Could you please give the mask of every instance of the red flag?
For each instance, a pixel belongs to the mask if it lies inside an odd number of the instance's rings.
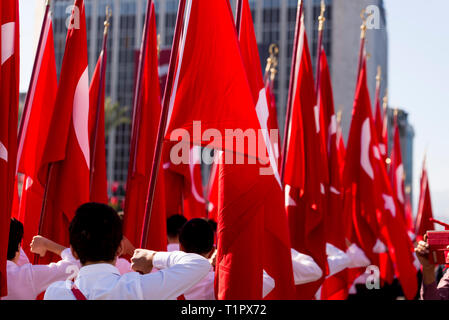
[[[415,227],[416,241],[421,241],[427,231],[435,230],[434,223],[429,220],[429,219],[433,218],[433,214],[431,201],[430,190],[428,179],[428,175],[426,167],[426,160],[424,160],[423,165],[421,176],[420,185],[420,194],[416,219],[415,223]]]
[[[312,66],[303,19],[302,23],[298,54],[298,68],[295,79],[294,103],[292,113],[290,140],[286,157],[286,172],[285,176],[286,192],[286,203],[290,229],[292,248],[300,252],[311,256],[320,267],[323,272],[323,276],[320,280],[303,285],[297,286],[297,296],[301,299],[312,299],[328,273],[324,224],[326,205],[325,196],[327,181],[327,167],[325,163],[327,156],[323,153],[324,149],[321,129],[319,108],[316,103],[315,88]],[[305,184],[304,191],[301,190],[301,180],[299,175],[288,169],[300,166],[303,161],[305,165]],[[301,118],[303,122],[304,152],[300,152],[301,146],[298,139],[291,139],[296,135],[300,137],[299,128],[295,128]]]
[[[173,143],[166,143],[166,151],[164,155],[165,160],[164,165],[166,182],[165,182],[167,198],[166,197],[167,215],[170,216],[176,214],[183,214],[189,220],[195,218],[206,218],[206,203],[203,190],[201,170],[201,148],[197,146],[190,147],[188,163],[173,164],[170,159],[171,148],[168,146],[173,146]]]
[[[239,30],[239,40],[242,56],[255,106],[262,130],[266,130],[264,138],[273,172],[266,180],[266,189],[271,189],[271,196],[263,200],[265,225],[263,249],[264,259],[264,270],[275,280],[275,287],[266,298],[273,299],[286,299],[295,297],[295,293],[292,269],[289,230],[284,207],[283,190],[277,165],[278,161],[275,150],[278,143],[278,131],[277,126],[270,122],[270,116],[273,111],[268,104],[270,100],[265,88],[256,39],[250,7],[247,0],[243,0],[242,5]],[[261,179],[259,172],[252,180]]]
[[[108,204],[107,181],[106,156],[105,137],[105,116],[104,112],[105,90],[105,84],[107,60],[107,50],[101,52],[94,72],[89,90],[90,105],[89,116],[89,130],[91,153],[91,158],[95,157],[92,162],[93,164],[93,170],[90,192],[90,201],[101,203]]]
[[[352,215],[354,230],[350,240],[360,246],[373,264],[378,265],[378,258],[376,254],[386,250],[380,250],[386,244],[391,259],[395,265],[396,273],[402,286],[405,296],[409,299],[413,299],[416,294],[417,287],[416,278],[416,270],[413,264],[413,257],[411,251],[411,243],[400,215],[398,214],[386,171],[379,149],[376,132],[372,116],[366,77],[366,63],[364,63],[361,72],[357,88],[348,146],[347,160],[345,168],[344,183],[347,198],[345,200],[349,207],[353,206]]]
[[[392,153],[390,156],[391,161],[390,170],[390,174],[391,184],[395,198],[399,214],[401,214],[403,220],[406,224],[407,231],[413,231],[413,217],[410,215],[411,211],[406,212],[407,198],[405,191],[404,180],[405,182],[405,173],[402,159],[399,129],[397,118],[397,115],[395,115],[395,122],[394,143]]]
[[[323,129],[328,155],[329,181],[328,205],[325,217],[326,222],[325,226],[326,242],[334,246],[343,251],[347,249],[344,231],[345,229],[343,211],[343,191],[340,162],[341,156],[339,153],[337,137],[337,121],[334,109],[332,87],[329,68],[325,51],[323,48],[320,57],[321,61],[320,66],[320,70],[321,74],[320,79],[320,109],[323,115],[324,125]],[[346,270],[344,270],[326,279],[321,290],[321,298],[325,300],[345,300],[348,294],[347,287]]]
[[[187,1],[186,21],[180,46],[179,61],[173,89],[169,114],[169,121],[166,139],[170,139],[171,132],[179,128],[186,129],[194,144],[207,145],[207,141],[200,141],[205,129],[215,129],[217,134],[208,146],[220,150],[225,149],[226,129],[256,130],[260,128],[239,47],[229,2],[224,0],[214,1]],[[260,166],[256,164],[226,165],[219,166],[219,188],[217,241],[218,247],[216,267],[217,299],[262,299],[263,259],[261,242],[254,239],[263,239],[263,199],[267,194],[263,179],[254,180],[255,172],[259,173]],[[225,162],[234,158],[233,148],[226,148],[230,151],[223,154]],[[255,155],[246,148],[240,154],[239,160],[249,160],[242,155],[248,154]],[[201,128],[196,128],[197,132],[193,132],[193,121],[201,121]]]
[[[42,42],[36,55],[35,67],[29,92],[28,92],[21,125],[22,127],[18,150],[18,172],[24,174],[24,180],[20,202],[18,218],[24,225],[24,236],[22,245],[27,255],[30,255],[29,246],[33,237],[38,233],[39,221],[41,213],[44,190],[44,186],[38,178],[38,171],[41,166],[45,144],[48,139],[50,124],[54,111],[57,88],[57,79],[51,14],[49,11],[46,20],[42,30]]]
[[[0,296],[7,296],[7,291],[6,266],[10,217],[12,208],[14,193],[14,182],[16,171],[17,141],[18,104],[19,100],[19,9],[17,0],[1,1],[0,8],[0,24],[1,28],[0,43],[0,55],[1,59],[0,70],[0,182],[0,290]]]
[[[128,171],[128,181],[126,191],[124,218],[124,234],[135,246],[139,246],[146,202],[146,198],[151,172],[151,167],[153,160],[153,151],[155,147],[157,131],[161,110],[160,92],[158,71],[157,40],[155,11],[153,2],[150,11],[149,23],[146,27],[148,38],[147,45],[144,51],[143,77],[141,84],[141,97],[134,97],[139,99],[137,114],[133,126],[137,126],[136,135],[130,139],[137,139],[135,153],[131,152]],[[154,203],[149,228],[149,236],[145,248],[165,251],[167,246],[164,181],[161,167],[159,173]]]
[[[44,186],[47,182],[47,196],[42,219],[42,234],[56,242],[67,246],[69,242],[68,235],[68,226],[76,210],[80,205],[89,201],[89,175],[90,159],[89,130],[88,126],[89,116],[89,99],[88,66],[85,9],[84,0],[76,0],[74,5],[67,35],[66,44],[53,116],[51,120],[48,137],[43,154],[43,158],[39,172],[39,178]],[[46,262],[52,257],[45,257]],[[47,172],[49,177],[47,181]]]
[[[378,138],[379,143],[379,147],[381,154],[385,159],[387,157],[388,139],[385,134],[384,129],[384,121],[385,121],[383,113],[382,115],[381,104],[380,89],[381,81],[381,70],[378,66],[378,73],[376,77],[376,83],[375,102],[374,107],[375,105],[375,119],[374,121]],[[385,112],[386,114],[386,109]]]

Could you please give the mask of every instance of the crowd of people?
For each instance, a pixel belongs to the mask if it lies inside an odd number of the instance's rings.
[[[24,231],[23,224],[15,218],[11,218],[7,259],[8,296],[1,298],[5,300],[34,300],[44,291],[44,300],[98,300],[102,299],[123,300],[215,300],[214,288],[216,247],[216,223],[211,220],[196,218],[188,221],[181,215],[175,215],[167,218],[167,252],[159,252],[143,249],[136,249],[123,234],[121,217],[114,209],[107,205],[96,203],[86,203],[78,208],[69,228],[70,248],[65,247],[39,235],[35,236],[30,245],[30,251],[42,257],[49,253],[60,255],[60,261],[46,265],[31,264],[21,246]],[[435,276],[435,265],[431,264],[427,257],[429,253],[427,241],[418,242],[415,252],[422,266],[422,276],[421,299],[449,299],[449,276],[447,272],[438,283]],[[314,281],[322,276],[320,268],[314,263],[313,259],[292,249],[292,263],[296,285]],[[274,287],[274,281],[264,271],[263,280],[263,294],[264,298]],[[338,263],[338,252],[332,259]]]

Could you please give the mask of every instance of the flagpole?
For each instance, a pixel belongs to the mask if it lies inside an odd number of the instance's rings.
[[[186,4],[186,0],[180,0],[179,4],[176,24],[173,42],[170,59],[169,68],[162,104],[161,116],[158,129],[158,133],[154,153],[151,173],[146,202],[145,213],[142,228],[140,247],[143,248],[147,242],[148,237],[149,225],[151,218],[151,214],[156,186],[157,178],[160,165],[161,157],[164,135],[167,124],[170,99],[172,89],[179,49],[179,44],[181,36],[184,16]]]
[[[22,114],[19,127],[18,138],[19,146],[23,146],[24,141],[21,140],[25,137],[23,135],[25,128],[25,119],[27,118],[27,114],[31,111],[31,100],[30,102],[31,96],[32,88],[36,80],[36,71],[38,62],[38,58],[42,49],[43,39],[45,31],[45,27],[47,23],[50,10],[50,0],[47,0],[46,5],[44,17],[43,19],[41,31],[37,48],[30,81]],[[21,156],[21,152],[17,157],[16,176],[18,171]]]
[[[269,52],[270,56],[267,59],[267,64],[265,70],[264,79],[264,83],[266,87],[269,86],[271,91],[273,89],[273,85],[277,71],[278,61],[277,57],[279,53],[279,47],[275,44],[271,44],[269,48]]]
[[[97,149],[98,136],[99,122],[100,121],[99,117],[101,109],[101,102],[104,97],[103,93],[107,60],[107,47],[108,31],[110,24],[109,20],[112,14],[111,13],[109,6],[106,6],[106,18],[104,24],[104,34],[103,39],[102,52],[103,56],[100,62],[100,79],[98,95],[97,100],[97,104],[95,120],[95,125],[91,144],[92,146],[90,164],[90,180],[89,191],[90,199],[92,199],[93,185],[95,169],[95,165]]]
[[[243,0],[236,0],[236,28],[238,37],[240,37],[241,21],[242,10],[243,4]]]
[[[298,0],[298,5],[296,21],[295,34],[293,49],[292,58],[291,70],[287,104],[285,124],[284,129],[283,144],[281,158],[281,166],[280,170],[281,182],[284,182],[285,167],[286,161],[286,156],[288,137],[287,137],[290,127],[292,109],[294,92],[294,82],[297,60],[298,46],[300,34],[301,24],[301,20],[303,9],[303,0]]]
[[[378,66],[377,70],[376,81],[376,86],[375,99],[377,105],[378,100],[380,103],[380,95],[381,79],[382,71],[381,66]],[[381,115],[382,117],[382,114]]]
[[[360,40],[359,58],[358,62],[357,79],[357,83],[360,76],[360,73],[362,68],[364,52],[365,47],[366,33],[367,28],[366,25],[365,9],[363,9],[360,15],[360,16],[362,20],[361,31]],[[369,17],[371,14],[367,16]]]
[[[145,21],[143,31],[141,46],[139,54],[139,61],[137,69],[137,73],[135,81],[134,96],[133,100],[132,123],[131,137],[130,146],[130,151],[129,149],[130,156],[129,160],[127,182],[126,187],[128,188],[130,184],[131,179],[136,169],[136,161],[138,140],[139,140],[138,134],[140,126],[141,104],[141,84],[143,76],[143,72],[145,56],[145,48],[147,47],[148,37],[148,28],[150,21],[150,14],[151,10],[152,0],[148,0],[147,4]]]
[[[319,17],[318,18],[319,23],[318,32],[318,41],[316,59],[316,80],[315,91],[317,99],[316,100],[318,104],[320,84],[321,73],[320,70],[321,64],[321,60],[323,32],[325,19],[324,15],[326,8],[324,0],[321,0],[321,12]]]

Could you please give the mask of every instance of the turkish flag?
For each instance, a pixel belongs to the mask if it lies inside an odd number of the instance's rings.
[[[354,227],[355,231],[353,237],[354,242],[361,247],[372,263],[376,260],[376,254],[385,252],[387,246],[389,255],[395,266],[395,270],[407,299],[413,299],[417,292],[416,269],[413,265],[412,245],[406,230],[404,222],[397,210],[386,169],[380,152],[370,104],[366,78],[366,61],[362,68],[357,88],[350,134],[348,145],[348,155],[345,170],[344,183],[346,190],[351,190],[355,185],[355,209],[353,213]],[[354,201],[353,197],[349,197],[349,201]]]
[[[90,103],[89,122],[89,130],[91,153],[91,158],[96,157],[93,161],[93,172],[90,190],[90,201],[93,202],[108,204],[107,181],[106,156],[105,137],[105,114],[104,110],[105,92],[106,69],[107,63],[107,50],[101,52],[94,72],[89,90]],[[96,151],[94,155],[94,143]],[[103,66],[103,75],[101,70]],[[96,126],[98,120],[98,128]]]
[[[148,36],[147,46],[144,50],[143,59],[143,73],[142,82],[137,84],[141,86],[141,96],[134,99],[139,99],[134,124],[136,135],[130,138],[136,141],[136,149],[131,151],[129,164],[124,213],[124,234],[137,248],[140,244],[142,226],[145,212],[148,187],[150,179],[159,120],[161,111],[160,89],[159,85],[158,66],[156,24],[154,4],[152,3],[149,20],[145,31]],[[144,248],[160,251],[165,251],[167,247],[165,201],[165,189],[162,165],[158,173],[156,193],[154,199],[149,229],[149,236]]]
[[[321,61],[320,68],[321,73],[319,90],[320,98],[320,111],[322,112],[324,125],[323,129],[328,156],[329,182],[329,191],[327,201],[327,209],[325,213],[325,218],[326,222],[325,226],[326,242],[343,251],[347,249],[344,231],[345,229],[345,220],[343,214],[343,189],[340,162],[341,156],[339,152],[337,136],[338,125],[335,113],[331,80],[327,57],[323,48],[320,57]],[[348,294],[347,285],[347,276],[346,269],[326,279],[321,289],[321,299],[326,300],[345,300]]]
[[[421,241],[428,230],[429,231],[435,230],[434,223],[429,220],[434,217],[433,216],[429,183],[428,179],[428,175],[426,167],[426,160],[424,160],[421,176],[420,183],[420,194],[419,198],[418,209],[415,223],[415,227],[416,241]]]
[[[47,200],[43,214],[42,235],[65,246],[69,244],[68,226],[79,206],[89,201],[89,176],[90,158],[89,123],[89,97],[87,41],[84,0],[76,0],[73,9],[66,40],[66,44],[53,116],[50,123],[48,138],[44,150],[39,173],[39,178],[42,185],[47,184]],[[47,262],[57,256],[49,255],[42,260]],[[47,172],[49,176],[47,183]]]
[[[328,179],[327,157],[323,143],[323,135],[321,129],[320,109],[316,101],[314,80],[312,66],[303,18],[302,23],[298,52],[298,66],[295,76],[295,88],[288,148],[286,156],[286,170],[285,174],[286,194],[286,204],[290,230],[292,248],[304,254],[311,256],[320,267],[323,272],[322,278],[317,281],[297,286],[297,298],[302,299],[313,299],[328,273],[325,230],[324,222],[327,208],[326,196]],[[302,181],[300,169],[304,163],[304,185]],[[304,144],[299,143],[301,135],[304,140]],[[297,125],[302,122],[302,127]]]
[[[0,182],[0,290],[0,296],[7,296],[7,283],[6,266],[10,219],[13,202],[16,170],[17,144],[17,130],[19,95],[19,63],[20,57],[19,52],[19,8],[17,0],[1,1],[0,8],[0,24],[1,28],[0,43],[0,55],[1,59],[0,70]]]
[[[244,131],[257,132],[260,128],[238,42],[229,2],[225,0],[214,1],[187,1],[186,21],[180,46],[180,53],[168,118],[169,122],[166,136],[167,140],[175,129],[185,129],[194,145],[203,145],[212,149],[225,150],[222,154],[224,164],[234,159],[236,152],[233,147],[225,146],[225,137],[230,134],[225,129],[240,129]],[[216,277],[217,299],[262,299],[263,255],[264,197],[268,196],[270,190],[264,186],[264,179],[254,179],[260,168],[254,150],[248,151],[254,146],[250,142],[239,149],[237,158],[243,164],[229,164],[219,165],[219,190],[218,211]],[[207,129],[215,129],[214,142],[201,141],[201,136]],[[188,156],[192,144],[179,143],[179,147],[186,146]],[[193,121],[201,121],[201,128],[194,129]],[[266,149],[260,158],[266,158]],[[249,160],[254,160],[255,164],[248,164]]]
[[[390,179],[397,206],[398,211],[402,218],[406,224],[407,231],[413,232],[413,217],[411,216],[411,212],[406,210],[407,200],[407,196],[405,192],[405,188],[404,184],[405,178],[405,174],[401,151],[401,146],[399,130],[398,122],[396,115],[395,120],[393,147],[392,152],[390,156],[391,161],[390,170]]]
[[[265,189],[270,190],[271,197],[264,198],[263,204],[264,212],[264,232],[263,253],[264,259],[263,266],[268,275],[274,279],[275,285],[274,289],[268,294],[267,299],[294,299],[295,293],[292,266],[291,248],[287,218],[284,207],[283,189],[277,165],[278,159],[276,149],[279,136],[277,126],[270,122],[270,118],[273,111],[270,107],[270,100],[265,88],[256,39],[251,12],[248,0],[243,0],[239,30],[239,43],[256,111],[261,127],[264,131],[264,140],[271,166],[272,175],[262,177],[258,172],[251,180],[266,180]],[[259,196],[255,192],[254,197]]]
[[[42,35],[42,43],[36,55],[35,68],[30,89],[27,96],[25,109],[22,120],[22,132],[18,147],[18,172],[24,174],[24,179],[22,193],[19,208],[18,218],[24,225],[24,229],[23,248],[28,256],[31,254],[29,246],[34,236],[39,233],[38,227],[41,214],[45,183],[44,185],[38,178],[38,171],[41,166],[45,145],[49,135],[50,124],[54,113],[55,103],[58,86],[57,85],[57,79],[51,14],[49,11],[46,22],[41,31]]]

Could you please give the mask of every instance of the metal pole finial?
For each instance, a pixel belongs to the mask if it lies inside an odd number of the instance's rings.
[[[365,39],[366,35],[367,25],[366,26],[367,18],[374,14],[372,12],[367,15],[366,14],[366,9],[362,9],[360,16],[362,20],[361,31],[361,39]]]
[[[321,31],[322,31],[324,27],[324,23],[326,20],[326,18],[324,16],[326,9],[325,1],[323,0],[321,0],[321,12],[319,18],[318,16],[319,25],[318,30]]]
[[[110,24],[110,19],[112,16],[112,11],[109,6],[106,6],[106,10],[104,26],[104,34],[107,34]]]

